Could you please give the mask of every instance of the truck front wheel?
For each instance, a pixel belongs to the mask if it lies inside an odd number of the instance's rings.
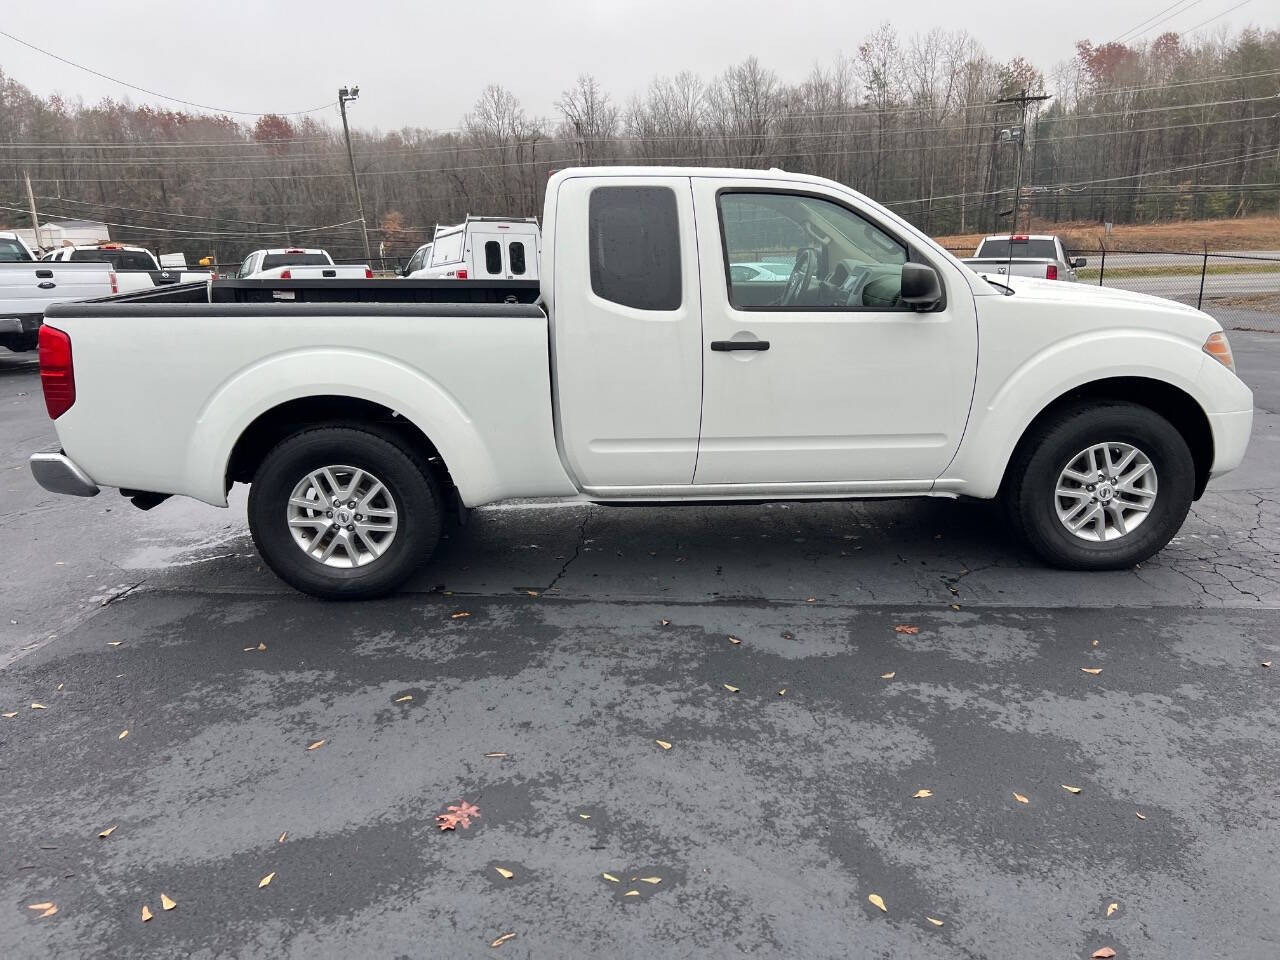
[[[252,537],[263,559],[282,580],[301,591],[326,599],[366,599],[384,595],[401,586],[432,553],[441,535],[440,495],[425,463],[395,437],[371,427],[331,426],[305,430],[284,440],[267,454],[253,480],[247,506]]]
[[[1169,542],[1187,517],[1195,486],[1195,464],[1186,440],[1168,420],[1144,406],[1121,402],[1101,402],[1067,408],[1041,422],[1023,442],[1010,465],[1005,500],[1011,518],[1040,557],[1054,566],[1082,571],[1128,568],[1151,557]]]

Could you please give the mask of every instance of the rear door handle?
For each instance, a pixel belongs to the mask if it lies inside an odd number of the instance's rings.
[[[751,351],[764,351],[770,349],[770,342],[765,340],[719,340],[710,342],[710,350],[717,352],[723,352],[744,350]]]

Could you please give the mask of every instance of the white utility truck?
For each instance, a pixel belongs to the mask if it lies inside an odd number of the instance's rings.
[[[276,574],[302,591],[329,598],[367,598],[392,591],[433,553],[447,512],[510,498],[575,498],[605,504],[749,502],[877,497],[999,497],[1036,552],[1051,565],[1090,571],[1128,566],[1148,558],[1170,540],[1209,481],[1240,464],[1251,432],[1252,393],[1236,375],[1223,328],[1207,314],[1177,303],[1120,290],[1012,277],[999,286],[985,281],[896,214],[837,182],[780,171],[608,167],[562,170],[547,185],[541,284],[368,281],[359,290],[330,285],[335,302],[220,302],[241,288],[196,284],[133,301],[53,305],[41,334],[41,377],[62,450],[32,457],[35,478],[49,490],[87,496],[115,486],[146,507],[174,493],[224,507],[232,483],[250,483],[248,517],[257,548]],[[777,282],[733,279],[733,266],[787,255],[793,268]],[[265,299],[279,292],[278,281],[230,281]],[[442,288],[472,302],[437,303]]]
[[[541,232],[536,218],[505,218],[468,216],[462,224],[436,228],[432,242],[418,249],[404,273],[406,277],[416,279],[439,278],[481,280],[501,279],[512,280],[537,280],[541,247]]]

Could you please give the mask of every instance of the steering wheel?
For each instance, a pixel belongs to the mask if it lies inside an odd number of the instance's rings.
[[[818,254],[812,247],[806,247],[798,250],[793,269],[783,293],[779,301],[780,305],[794,305],[807,292],[818,270]]]

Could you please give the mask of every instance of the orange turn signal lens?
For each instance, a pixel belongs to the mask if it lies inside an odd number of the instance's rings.
[[[1231,348],[1225,333],[1220,331],[1212,334],[1208,337],[1202,348],[1205,353],[1217,360],[1234,372],[1235,368]]]

